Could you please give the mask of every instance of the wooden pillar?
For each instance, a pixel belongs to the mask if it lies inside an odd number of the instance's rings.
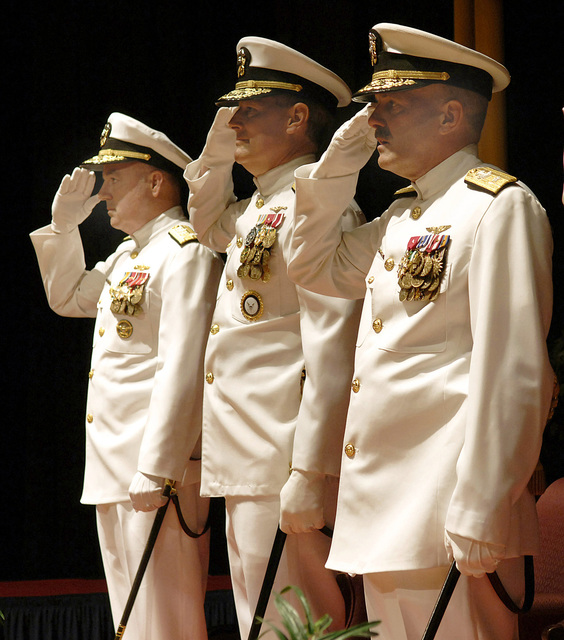
[[[487,55],[503,64],[504,52],[503,25],[503,5],[502,0],[454,0],[454,37],[455,41]],[[479,156],[485,161],[507,169],[507,155],[505,97],[504,91],[493,95],[488,110],[488,114],[479,146]]]

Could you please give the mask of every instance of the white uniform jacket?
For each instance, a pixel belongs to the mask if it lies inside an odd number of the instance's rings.
[[[291,227],[294,213],[293,171],[305,161],[311,161],[312,157],[303,157],[274,169],[254,180],[258,189],[251,198],[236,202],[232,191],[231,168],[207,170],[200,178],[200,160],[189,164],[185,174],[190,188],[189,215],[201,241],[216,250],[227,251],[227,260],[218,293],[211,332],[206,351],[202,457],[202,494],[213,496],[258,496],[277,495],[288,478],[290,467],[338,476],[342,440],[349,394],[347,389],[352,371],[352,356],[360,309],[358,302],[326,298],[298,288],[288,279],[286,262],[289,256]],[[262,216],[275,216],[276,239],[270,249],[270,279],[266,281],[238,275],[242,254]],[[363,218],[351,210],[339,219],[349,229],[356,227]],[[301,378],[305,367],[305,383]]]
[[[551,318],[552,293],[551,274],[552,237],[546,214],[532,193],[521,183],[510,184],[496,195],[464,182],[468,170],[482,165],[472,145],[456,153],[413,184],[415,197],[400,197],[379,219],[343,236],[335,221],[356,188],[357,174],[323,180],[310,179],[311,166],[296,171],[297,215],[289,275],[303,286],[331,295],[365,298],[356,347],[355,369],[343,451],[337,518],[328,567],[355,573],[364,573],[428,568],[448,564],[443,540],[444,530],[481,541],[507,545],[507,558],[536,551],[536,517],[533,499],[526,487],[537,462],[553,384],[545,341]],[[401,299],[400,270],[405,252],[428,236],[448,243],[443,262],[431,251],[442,274],[436,300]]]
[[[49,226],[31,233],[49,303],[52,309],[63,316],[96,317],[88,396],[86,427],[86,465],[82,503],[98,504],[129,501],[128,487],[136,471],[189,483],[199,481],[197,461],[189,462],[190,456],[199,457],[204,353],[222,262],[218,256],[197,242],[190,242],[182,246],[168,234],[172,227],[188,222],[178,206],[163,213],[120,244],[116,252],[89,271],[85,270],[84,253],[78,229],[66,234],[54,233]],[[129,272],[145,282],[140,314],[133,316],[112,311],[110,288],[115,289]]]

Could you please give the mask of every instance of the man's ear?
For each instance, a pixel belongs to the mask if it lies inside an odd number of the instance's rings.
[[[149,177],[150,181],[151,193],[154,197],[158,197],[161,192],[164,182],[164,176],[163,172],[159,170],[154,170],[156,171],[152,171]]]
[[[289,114],[289,118],[287,128],[287,133],[291,134],[306,128],[309,118],[309,108],[305,103],[299,102],[291,106],[288,112]]]
[[[464,111],[462,103],[454,98],[444,103],[441,108],[441,115],[440,126],[442,134],[449,134],[458,129],[463,121]]]

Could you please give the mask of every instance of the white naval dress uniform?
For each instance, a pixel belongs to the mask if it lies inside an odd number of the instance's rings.
[[[354,195],[358,173],[324,180],[310,178],[311,164],[296,171],[297,213],[290,276],[303,286],[328,295],[365,298],[358,335],[351,397],[345,434],[336,522],[328,568],[368,575],[402,577],[379,591],[403,590],[407,573],[447,566],[443,531],[506,547],[508,559],[537,551],[536,506],[526,487],[537,462],[554,380],[545,344],[551,317],[551,232],[546,214],[532,193],[522,183],[510,184],[496,195],[465,183],[467,171],[482,165],[472,145],[456,153],[413,184],[415,197],[398,199],[379,219],[343,236],[336,223],[339,214]],[[401,300],[397,269],[413,238],[450,235],[438,298],[433,301]],[[511,617],[509,636],[480,626],[480,614],[472,613],[475,631],[464,629],[465,618],[452,605],[436,638],[513,638],[516,615]],[[420,638],[425,626],[411,629],[407,626],[386,636],[386,625],[378,629],[383,639]],[[367,609],[375,618],[385,618],[384,604],[375,612],[368,594]],[[430,614],[436,592],[418,615],[424,623]],[[489,588],[488,581],[472,578],[465,581]],[[488,601],[499,603],[491,590]]]
[[[121,243],[115,253],[89,271],[85,269],[83,248],[78,228],[69,233],[56,233],[48,226],[31,233],[50,307],[62,316],[96,317],[89,386],[86,426],[86,463],[82,503],[97,505],[98,530],[114,620],[118,625],[156,513],[134,512],[127,492],[135,471],[179,481],[179,495],[189,527],[201,532],[207,516],[208,503],[199,497],[201,415],[203,358],[222,261],[218,256],[195,241],[182,246],[168,234],[175,225],[188,223],[178,206],[159,215]],[[182,532],[173,506],[169,508],[127,628],[127,634],[137,639],[158,640],[172,637],[188,639],[207,638],[203,606],[207,576],[208,535],[195,540]],[[112,312],[110,288],[116,288],[125,275],[132,272],[145,282],[140,314],[133,316]]]
[[[352,355],[360,308],[357,303],[318,296],[295,286],[286,276],[294,211],[293,170],[314,158],[308,155],[278,167],[255,179],[257,190],[250,199],[235,202],[230,166],[200,173],[200,159],[188,165],[185,175],[190,188],[189,215],[201,241],[217,251],[227,251],[227,259],[216,303],[210,337],[206,351],[202,456],[202,495],[226,497],[229,558],[241,637],[247,637],[280,516],[280,492],[292,468],[328,474],[334,495],[348,399],[348,385],[352,369]],[[307,552],[312,565],[317,554],[316,593],[307,591],[308,577],[301,581],[293,570],[288,576],[284,557],[279,568],[274,590],[299,582],[308,593],[315,613],[325,614],[327,603],[317,603],[325,586],[343,605],[336,585],[324,568],[330,539],[319,532],[287,536],[286,548],[291,563],[302,551],[291,551],[300,538],[316,549]],[[269,263],[271,278],[267,282],[237,275],[246,241],[261,215],[281,215]],[[363,220],[356,212],[350,211],[340,219],[345,228],[352,229]],[[270,607],[265,619],[276,619],[276,610]],[[255,319],[247,316],[257,311],[261,315]],[[332,526],[332,517],[328,510],[326,520]],[[305,571],[309,562],[302,561],[300,568]]]

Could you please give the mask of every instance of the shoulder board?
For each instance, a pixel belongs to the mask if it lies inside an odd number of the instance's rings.
[[[465,177],[465,183],[474,185],[495,195],[502,189],[509,184],[515,183],[518,179],[498,169],[488,167],[479,167],[469,170]]]
[[[181,246],[191,242],[197,241],[197,235],[194,231],[189,225],[185,224],[177,224],[168,231],[169,235]]]
[[[408,197],[412,197],[417,195],[417,192],[413,186],[409,185],[396,191],[394,194],[394,198]]]

